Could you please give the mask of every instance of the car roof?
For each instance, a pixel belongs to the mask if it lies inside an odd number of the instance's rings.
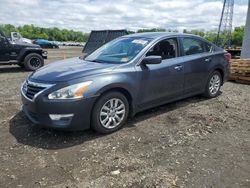
[[[143,33],[138,33],[122,36],[125,37],[138,37],[147,38],[156,39],[165,37],[178,36],[189,36],[198,37],[200,36],[189,34],[180,33],[172,32],[145,32]]]

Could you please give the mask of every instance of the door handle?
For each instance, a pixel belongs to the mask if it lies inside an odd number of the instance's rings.
[[[174,69],[179,71],[180,70],[184,67],[182,65],[178,65],[174,67]]]
[[[207,63],[211,62],[211,58],[206,58],[205,61]]]

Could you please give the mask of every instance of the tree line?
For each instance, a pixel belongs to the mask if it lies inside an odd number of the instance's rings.
[[[55,41],[66,41],[85,42],[87,41],[89,34],[90,33],[87,33],[65,29],[60,29],[55,27],[53,28],[47,28],[39,27],[32,25],[28,25],[20,26],[16,27],[10,24],[5,24],[7,25],[0,25],[0,30],[4,32],[7,37],[10,37],[10,33],[15,31],[21,33],[22,36],[26,38],[33,39],[38,39],[38,38],[50,40]],[[181,32],[185,33],[193,34],[198,35],[214,43],[216,42],[217,38],[217,32],[216,30],[212,31],[198,30],[187,30],[185,29]],[[244,26],[240,26],[242,27],[235,27],[232,33],[231,39],[232,43],[231,41],[232,46],[241,46],[242,44],[244,32]],[[135,31],[128,31],[128,33],[154,32],[179,32],[181,31],[161,28],[153,28],[151,29],[140,29],[134,32]]]
[[[0,30],[4,32],[4,34],[8,37],[10,37],[12,31],[13,32],[19,32],[24,38],[35,39],[45,39],[53,41],[67,41],[84,42],[86,41],[88,37],[88,33],[84,33],[82,32],[65,29],[60,29],[55,27],[53,28],[45,28],[39,27],[32,25],[28,25],[20,26],[16,27],[10,24],[5,24],[7,25],[0,25]]]

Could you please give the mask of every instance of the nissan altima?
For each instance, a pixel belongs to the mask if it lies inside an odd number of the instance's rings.
[[[31,121],[38,126],[69,130],[83,130],[91,128],[100,133],[111,133],[121,128],[124,124],[129,116],[131,117],[140,111],[160,105],[192,96],[202,94],[208,98],[212,98],[218,96],[220,92],[220,88],[227,79],[229,68],[229,62],[231,55],[222,49],[200,37],[194,35],[171,33],[142,33],[124,36],[116,39],[104,45],[86,57],[78,57],[49,64],[34,72],[24,81],[21,88],[21,92],[24,112]]]

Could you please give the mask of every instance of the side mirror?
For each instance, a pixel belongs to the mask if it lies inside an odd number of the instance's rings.
[[[146,56],[142,61],[143,64],[160,64],[162,61],[162,57],[160,56]]]

